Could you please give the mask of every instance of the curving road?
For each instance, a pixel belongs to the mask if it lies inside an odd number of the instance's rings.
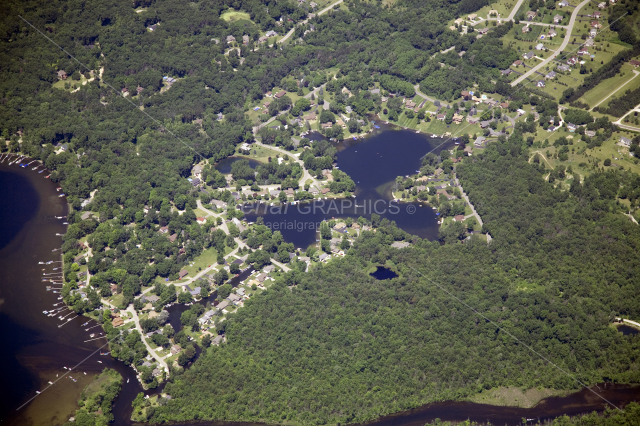
[[[565,37],[564,41],[562,43],[555,53],[548,58],[519,77],[511,83],[511,86],[514,87],[521,82],[540,69],[544,67],[554,60],[558,55],[562,54],[572,37],[572,30],[576,20],[579,10],[591,1],[589,0],[585,0],[577,6],[572,13]]]
[[[292,36],[298,26],[305,24],[308,22],[310,18],[308,18],[304,20],[295,25],[284,37],[276,42],[277,43],[282,43],[284,42]],[[332,9],[335,6],[343,2],[343,0],[338,0],[338,1],[328,6],[317,13],[317,16],[321,15]]]

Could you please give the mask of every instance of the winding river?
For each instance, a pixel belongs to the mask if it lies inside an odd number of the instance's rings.
[[[43,265],[38,262],[60,261],[61,234],[67,229],[62,218],[67,212],[66,200],[57,190],[57,185],[29,167],[8,166],[0,162],[0,309],[0,332],[3,340],[0,352],[0,422],[13,425],[58,425],[64,423],[72,414],[82,389],[105,367],[113,368],[123,375],[125,383],[114,405],[115,425],[130,425],[131,402],[142,389],[136,380],[133,370],[121,363],[99,353],[104,339],[92,340],[88,335],[100,329],[86,330],[96,324],[83,325],[87,320],[79,316],[67,322],[42,314],[59,302],[59,294],[47,291],[46,286],[51,284],[42,281],[42,274],[54,273],[54,264]],[[432,404],[410,411],[379,419],[371,424],[378,426],[421,425],[437,418],[454,421],[470,419],[477,421],[490,421],[494,424],[520,424],[522,418],[546,419],[565,414],[574,414],[603,409],[603,401],[584,390],[566,397],[548,398],[532,409],[501,407],[463,402],[445,402]],[[397,155],[399,148],[389,145],[389,136],[373,137],[368,141],[343,144],[338,157],[338,165],[363,185],[367,173],[376,175],[366,186],[359,186],[356,199],[371,197],[389,197],[384,184],[394,179],[397,174],[409,174],[417,168],[419,158],[430,146],[423,136],[399,132],[410,141],[403,145],[403,156]],[[599,387],[607,399],[618,405],[640,400],[640,388],[606,384]],[[408,230],[432,226],[436,221],[431,210],[423,207],[415,226],[397,219],[398,224]],[[178,328],[180,315],[186,307],[174,306],[169,309],[171,322]],[[378,158],[362,148],[371,143]],[[211,424],[229,426],[250,424],[216,422]],[[67,367],[76,369],[63,378]],[[390,153],[409,160],[394,160]],[[300,246],[309,239],[305,237],[300,239]],[[630,333],[628,338],[638,338],[637,334]]]

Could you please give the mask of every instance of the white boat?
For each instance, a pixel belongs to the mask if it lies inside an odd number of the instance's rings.
[[[43,314],[48,315],[49,313],[49,312],[45,310],[44,309]]]
[[[92,338],[96,335],[93,333],[91,335],[90,333],[90,338]]]
[[[37,394],[40,394],[40,391],[36,391]]]

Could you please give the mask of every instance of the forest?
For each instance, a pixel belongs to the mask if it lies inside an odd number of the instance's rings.
[[[155,411],[150,421],[217,419],[303,424],[356,423],[430,402],[469,397],[483,390],[503,386],[579,389],[579,383],[527,349],[524,343],[583,382],[638,382],[639,339],[621,334],[609,325],[614,315],[639,316],[640,230],[623,215],[615,198],[633,184],[634,176],[622,171],[597,172],[564,192],[544,181],[544,167],[529,163],[525,140],[519,135],[489,146],[484,154],[467,158],[458,167],[459,176],[494,239],[490,245],[474,237],[464,243],[454,239],[443,245],[407,235],[386,220],[373,220],[376,232],[363,232],[345,258],[335,260],[306,274],[289,272],[268,291],[247,302],[247,307],[225,322],[227,344],[207,349],[189,370],[172,378],[165,390],[173,396],[166,406]],[[367,274],[371,265],[391,265],[400,277],[379,282]],[[413,247],[400,250],[391,247],[390,242],[409,239]],[[457,299],[473,307],[484,316],[476,315]]]
[[[150,421],[209,419],[262,421],[271,423],[318,424],[359,422],[433,401],[462,398],[498,386],[576,389],[578,385],[443,292],[444,288],[585,382],[638,382],[638,340],[618,333],[608,325],[613,315],[639,316],[640,231],[622,213],[617,197],[638,201],[637,178],[622,170],[595,173],[563,192],[546,181],[542,163],[528,163],[527,142],[519,131],[456,166],[460,179],[494,239],[491,245],[451,233],[434,242],[411,237],[387,221],[371,218],[376,232],[364,232],[344,257],[304,274],[297,270],[283,275],[270,290],[251,299],[217,331],[226,333],[227,343],[205,349],[189,370],[173,373],[165,390],[173,399],[147,413]],[[211,195],[198,192],[188,181],[193,165],[208,159],[212,164],[235,153],[237,146],[255,138],[244,108],[284,81],[333,68],[354,96],[341,98],[325,116],[329,119],[349,103],[360,113],[375,107],[379,98],[363,94],[377,79],[385,90],[409,95],[416,89],[449,101],[477,83],[477,91],[506,94],[512,91],[498,74],[519,56],[498,39],[509,23],[479,39],[447,29],[444,22],[486,4],[483,0],[400,0],[393,6],[350,0],[342,8],[310,20],[316,29],[290,45],[254,48],[259,31],[274,29],[281,34],[308,11],[286,1],[235,1],[193,2],[181,0],[116,1],[87,7],[84,1],[11,0],[0,4],[0,133],[11,143],[0,148],[42,160],[70,200],[69,231],[64,237],[65,299],[79,313],[97,307],[96,294],[110,295],[110,284],[117,284],[127,304],[158,276],[174,280],[184,265],[212,246],[220,253],[234,243],[208,225],[196,224],[196,199],[211,200]],[[253,250],[248,260],[262,267],[272,255],[285,262],[292,247],[259,225],[245,235]],[[84,236],[93,254],[87,265],[97,289],[86,302],[77,298],[77,271],[71,266]],[[314,143],[300,159],[317,175],[330,166],[336,152],[328,143]],[[147,353],[136,330],[111,349],[125,363],[139,363]],[[558,106],[545,94],[529,88],[519,91],[509,107],[536,100],[542,118],[555,115]],[[285,181],[300,170],[272,165],[260,166],[261,178]],[[392,265],[400,277],[377,282],[367,272],[375,265]],[[344,173],[333,170],[332,192],[354,191],[353,181]],[[227,35],[240,38],[246,33],[252,40],[237,53],[224,55]],[[248,12],[252,22],[228,23],[218,17],[230,7]],[[155,309],[178,298],[174,286],[161,284],[152,289],[161,298]],[[585,79],[585,91],[607,77],[625,57],[619,57],[604,71]],[[285,132],[264,130],[266,143],[288,147],[291,142]],[[70,59],[17,16],[23,16],[87,67]],[[184,332],[173,337],[188,348],[178,362],[185,366],[196,353]],[[207,166],[202,177],[214,187],[225,187],[224,177]],[[107,313],[100,318],[110,341],[118,335]],[[270,105],[272,115],[291,106],[291,98]],[[389,245],[404,239],[413,247],[399,251]],[[68,88],[58,80],[58,70],[71,75]],[[240,164],[236,171],[248,179],[253,172]],[[232,195],[227,189],[214,194],[230,202]],[[167,325],[145,321],[146,330]],[[185,315],[184,324],[192,324],[195,311]],[[454,45],[455,49],[434,59],[433,55]],[[170,85],[161,80],[166,75],[178,80]],[[566,174],[554,171],[554,180],[566,179]],[[324,76],[309,83],[318,86],[326,81]],[[174,241],[157,231],[164,226]],[[333,82],[326,91],[338,90]]]

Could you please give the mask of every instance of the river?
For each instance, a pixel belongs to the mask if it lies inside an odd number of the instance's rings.
[[[54,273],[54,265],[42,265],[38,262],[59,261],[61,240],[60,234],[65,233],[64,219],[55,218],[67,215],[67,205],[54,183],[29,167],[8,166],[0,162],[0,295],[0,330],[3,340],[0,356],[0,422],[13,425],[59,425],[66,421],[76,408],[76,403],[84,386],[106,366],[119,371],[125,378],[122,391],[114,404],[115,425],[130,425],[131,402],[142,389],[135,378],[133,370],[122,363],[100,354],[103,339],[89,341],[89,334],[100,329],[85,330],[94,325],[82,326],[86,319],[78,317],[66,322],[44,315],[42,311],[52,309],[59,295],[45,289],[48,283],[42,281],[42,274]],[[529,409],[499,407],[463,402],[442,402],[380,419],[372,424],[379,426],[420,425],[432,419],[490,421],[495,424],[519,424],[522,417],[545,418],[604,409],[603,403],[590,392],[584,390],[567,397],[546,399],[536,407]],[[640,399],[640,388],[608,385],[602,387],[606,397],[617,405]],[[169,308],[171,322],[179,330],[179,316],[188,307],[175,305]],[[353,151],[354,156],[363,144],[357,143],[343,147],[338,158]],[[64,367],[76,367],[70,374],[77,382],[63,376],[67,371]],[[230,426],[249,424],[215,422],[210,424]],[[231,281],[235,286],[250,270]],[[389,147],[380,146],[376,152],[388,153]],[[412,162],[417,162],[417,153],[412,152]],[[380,182],[387,181],[385,176],[376,179]],[[48,387],[47,381],[53,381],[55,385]],[[395,177],[390,170],[388,176]],[[634,334],[628,338],[639,338]]]

